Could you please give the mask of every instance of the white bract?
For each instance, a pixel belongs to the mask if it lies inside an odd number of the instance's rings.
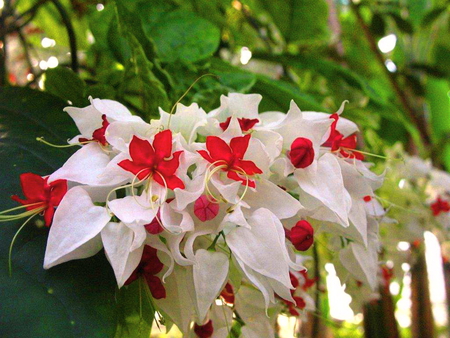
[[[120,103],[109,100],[91,99],[91,105],[85,108],[66,108],[81,133],[70,142],[82,146],[64,165],[50,176],[49,182],[65,178],[71,187],[57,209],[49,234],[44,264],[46,269],[70,260],[93,256],[103,248],[115,274],[119,288],[141,278],[145,279],[157,309],[176,324],[184,334],[194,336],[198,330],[213,330],[213,337],[226,337],[233,322],[232,309],[224,302],[233,302],[245,325],[242,329],[243,337],[273,337],[274,313],[299,314],[303,309],[314,310],[314,302],[307,292],[308,280],[301,262],[306,258],[297,250],[307,250],[312,243],[312,228],[306,220],[312,222],[316,232],[327,232],[343,243],[339,254],[342,264],[350,274],[376,288],[378,238],[376,221],[384,215],[384,210],[375,198],[374,191],[382,185],[383,177],[372,173],[356,148],[356,124],[341,117],[344,105],[333,115],[317,112],[304,112],[292,101],[287,114],[276,112],[258,113],[260,94],[234,94],[220,97],[221,106],[207,113],[195,103],[189,106],[178,104],[173,115],[160,109],[161,118],[148,123],[133,115]],[[303,225],[305,235],[297,229]]]

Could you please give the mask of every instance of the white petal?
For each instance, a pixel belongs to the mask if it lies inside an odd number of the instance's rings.
[[[45,255],[44,264],[44,268],[47,269],[51,267],[70,260],[90,257],[96,254],[101,248],[101,242],[97,236],[110,220],[108,213],[105,208],[99,206],[95,206],[86,191],[80,187],[74,187],[67,192],[56,211],[54,216],[53,223],[50,229]]]
[[[204,321],[209,309],[226,284],[228,274],[229,260],[227,256],[223,253],[199,249],[195,254],[196,262],[193,268],[194,283],[197,297],[198,317],[198,321],[202,323]]]
[[[81,134],[86,138],[91,138],[94,131],[102,126],[102,115],[94,106],[90,105],[83,108],[71,107],[67,107],[63,110],[68,113],[74,121]]]
[[[302,206],[298,200],[294,198],[288,193],[271,182],[264,179],[262,179],[256,182],[256,191],[249,189],[244,197],[244,201],[248,203],[253,209],[264,208],[268,209],[280,219],[289,218],[295,216]]]
[[[164,286],[166,290],[166,298],[157,300],[154,300],[158,308],[161,308],[163,312],[167,314],[170,318],[184,334],[188,334],[191,323],[194,319],[195,315],[195,293],[192,274],[192,267],[185,267],[175,266],[174,272],[168,277]]]
[[[157,132],[158,130],[143,121],[117,121],[111,123],[106,130],[105,135],[107,141],[111,145],[116,149],[122,152],[128,152],[128,147],[134,135],[144,139],[149,138]]]
[[[311,120],[304,118],[302,113],[294,101],[291,101],[290,108],[284,120],[281,121],[273,130],[283,136],[283,147],[286,149],[290,149],[291,144],[296,138],[301,137],[308,138],[313,144],[314,150],[317,158],[320,151],[320,146],[324,137],[333,121],[332,119]]]
[[[242,327],[242,337],[251,338],[274,338],[274,327],[273,319],[268,318],[265,312],[265,305],[264,300],[260,292],[251,288],[246,286],[242,286],[236,295],[236,309],[246,325]]]
[[[292,286],[289,275],[289,266],[286,260],[287,253],[285,243],[280,241],[277,227],[282,227],[281,223],[275,223],[272,214],[269,210],[261,208],[255,211],[252,216],[248,219],[251,229],[240,227],[233,230],[226,236],[227,243],[233,254],[252,269],[264,276],[277,280],[290,289]]]
[[[348,226],[348,213],[351,207],[351,198],[345,188],[338,160],[333,154],[327,153],[320,157],[318,161],[309,167],[304,169],[298,169],[293,173],[301,189],[306,193],[312,196],[321,202],[334,213],[338,216],[344,226]]]
[[[197,134],[197,129],[202,125],[206,124],[206,114],[204,110],[199,107],[197,103],[193,103],[189,106],[185,106],[179,103],[176,108],[176,112],[172,116],[170,120],[170,128],[173,133],[180,133],[189,144],[195,141]],[[161,118],[160,117],[161,124],[167,127],[169,120],[169,114],[165,112],[160,108],[159,110]]]
[[[144,245],[142,245],[134,251],[130,250],[133,240],[134,235],[133,231],[122,223],[109,222],[101,232],[101,236],[106,255],[114,271],[119,288],[122,287],[127,280],[139,264],[142,256]]]
[[[258,94],[251,94],[229,93],[228,96],[221,95],[220,99],[221,103],[220,107],[216,110],[209,113],[208,115],[212,117],[216,117],[220,122],[224,122],[230,116],[235,116],[239,118],[249,118],[251,119],[258,118],[258,107],[261,100],[262,96]]]
[[[345,248],[340,251],[339,257],[342,264],[356,279],[368,283],[374,291],[377,286],[378,260],[378,256],[376,244],[376,239],[369,240],[369,244],[367,248],[360,244],[352,242]]]
[[[163,225],[166,230],[175,234],[178,234],[182,232],[191,231],[194,229],[194,222],[192,218],[189,213],[184,210],[182,211],[177,211],[173,209],[169,203],[164,203],[161,208],[161,221]]]
[[[105,99],[91,99],[91,103],[96,110],[105,115],[109,120],[111,119],[117,121],[143,121],[139,116],[133,116],[130,112],[125,106],[120,103],[116,101]]]
[[[50,174],[49,182],[50,182],[60,179],[64,179],[83,184],[98,186],[110,186],[122,184],[128,180],[129,176],[128,174],[117,175],[113,177],[105,177],[106,169],[111,160],[109,155],[105,153],[97,143],[90,143],[85,145],[70,157],[63,166],[51,175]],[[124,172],[122,170],[118,172]]]
[[[113,214],[120,219],[123,223],[129,224],[134,222],[138,222],[142,225],[150,223],[154,219],[156,214],[158,210],[158,206],[155,202],[153,209],[148,199],[148,194],[143,194],[140,196],[128,196],[124,198],[112,200],[113,201],[108,202],[108,206]]]

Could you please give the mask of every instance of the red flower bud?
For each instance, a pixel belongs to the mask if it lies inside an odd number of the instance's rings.
[[[206,324],[202,325],[198,325],[196,322],[194,326],[194,331],[198,337],[203,338],[210,338],[212,335],[214,331],[212,322],[210,319]]]
[[[314,159],[315,154],[312,142],[306,138],[300,137],[295,139],[291,146],[291,149],[289,154],[291,162],[296,168],[305,168],[311,165]]]
[[[297,222],[295,226],[291,230],[290,235],[290,239],[296,249],[300,251],[306,251],[313,244],[314,240],[313,236],[314,234],[314,230],[310,224],[310,223],[304,220],[300,220],[302,221]]]

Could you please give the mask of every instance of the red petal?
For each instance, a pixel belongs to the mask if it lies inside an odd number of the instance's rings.
[[[227,120],[221,123],[219,123],[220,128],[224,131],[227,129],[231,121],[231,117],[228,117]]]
[[[130,172],[134,174],[134,175],[138,175],[138,180],[142,180],[149,176],[151,172],[149,168],[143,165],[139,165],[130,160],[127,159],[120,162],[117,164],[125,170]]]
[[[263,173],[262,170],[257,167],[253,161],[246,160],[242,160],[237,162],[236,167],[239,166],[240,168],[239,170],[243,169],[246,174],[248,175],[261,174]]]
[[[215,162],[214,161],[211,157],[207,151],[203,150],[198,150],[197,152],[205,159],[209,162],[211,163]]]
[[[254,127],[259,121],[258,119],[239,118],[238,117],[238,121],[242,131],[245,132],[246,132]]]
[[[55,181],[50,183],[51,191],[50,203],[51,205],[58,206],[60,202],[66,193],[68,188],[67,185],[67,181],[65,180],[57,180]]]
[[[239,137],[234,137],[236,138],[231,139],[230,144],[231,150],[232,148],[233,153],[238,159],[242,159],[245,154],[246,150],[247,150],[250,138],[250,134],[247,134],[247,135]]]
[[[51,204],[44,212],[44,217],[45,225],[48,227],[50,227],[51,223],[52,223],[53,217],[55,210],[53,206]]]
[[[133,138],[129,145],[129,149],[130,155],[133,161],[137,164],[146,165],[151,166],[155,155],[155,151],[151,145],[147,140],[143,140],[137,137],[138,136],[133,136]]]
[[[185,187],[183,181],[176,176],[175,175],[169,176],[162,176],[157,171],[154,176],[153,175],[154,180],[162,186],[163,186],[164,188],[166,183],[168,189],[174,190],[176,188],[184,189]]]
[[[157,276],[149,275],[145,275],[145,278],[152,294],[153,298],[158,299],[166,298],[166,292],[164,287],[161,281]]]
[[[165,130],[156,134],[154,138],[153,145],[155,152],[163,154],[163,158],[166,158],[171,156],[172,150],[172,132],[169,130]]]
[[[202,325],[198,325],[196,322],[194,326],[194,331],[196,335],[200,338],[211,338],[214,332],[213,324],[211,320],[209,320],[206,324]]]
[[[173,158],[169,160],[159,162],[157,167],[157,171],[161,173],[164,176],[170,176],[174,175],[179,166],[179,158],[183,151],[178,151],[173,153]]]
[[[26,199],[36,201],[46,201],[47,197],[45,192],[46,180],[39,175],[32,173],[24,173],[20,175],[21,186]]]
[[[232,160],[233,156],[232,152],[230,148],[226,142],[220,138],[215,136],[208,136],[206,139],[206,146],[213,161],[222,160],[223,160],[228,163]]]
[[[254,181],[250,180],[248,180],[248,184],[247,182],[247,179],[245,178],[240,177],[236,172],[232,171],[228,171],[227,176],[229,178],[233,180],[242,182],[242,185],[247,185],[252,188],[255,188],[256,186]]]

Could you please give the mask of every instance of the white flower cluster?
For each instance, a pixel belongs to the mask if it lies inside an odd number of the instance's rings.
[[[293,101],[287,113],[275,112],[257,113],[261,95],[230,94],[222,97],[220,107],[207,113],[195,103],[188,106],[178,104],[174,115],[160,110],[160,119],[148,123],[133,115],[120,103],[109,100],[92,99],[90,106],[83,108],[69,107],[65,110],[77,124],[80,134],[69,142],[82,145],[60,169],[49,176],[47,183],[67,181],[69,188],[57,206],[49,232],[44,265],[46,269],[71,260],[93,256],[103,248],[120,287],[144,277],[157,307],[187,335],[203,337],[225,337],[236,317],[243,322],[242,335],[246,337],[274,337],[273,320],[266,316],[268,307],[271,314],[283,311],[298,316],[300,309],[314,309],[314,303],[305,290],[313,284],[301,265],[305,258],[298,253],[312,246],[314,233],[328,232],[341,239],[340,259],[344,267],[360,281],[376,288],[378,237],[377,219],[385,213],[373,192],[382,185],[383,177],[372,173],[361,152],[356,149],[356,124],[340,116],[345,105],[336,113],[302,112]]]

